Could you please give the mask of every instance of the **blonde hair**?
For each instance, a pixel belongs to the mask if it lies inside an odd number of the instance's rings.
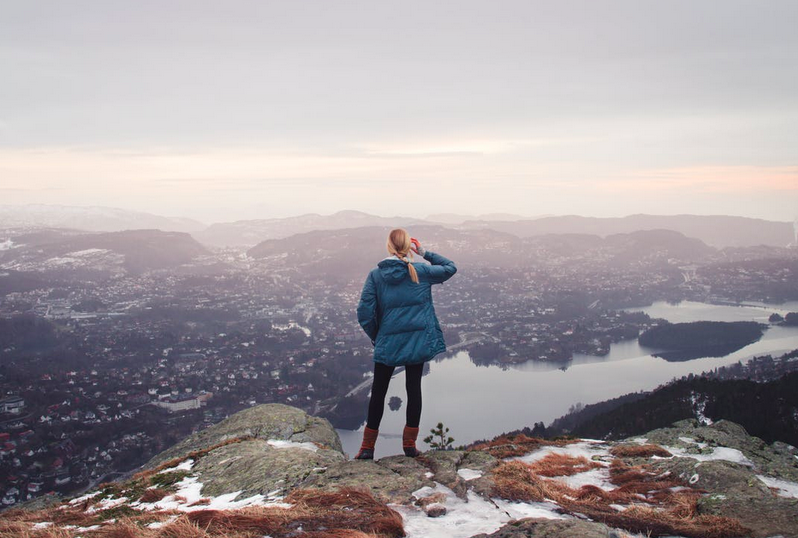
[[[387,249],[390,254],[395,255],[402,260],[406,262],[411,280],[415,283],[419,282],[417,271],[408,258],[411,248],[411,238],[409,233],[405,229],[397,228],[391,231],[387,240]]]

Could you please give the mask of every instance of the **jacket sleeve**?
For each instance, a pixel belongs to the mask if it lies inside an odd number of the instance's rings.
[[[450,260],[439,254],[427,250],[424,255],[424,259],[430,262],[432,265],[428,267],[426,273],[428,281],[433,284],[443,283],[450,278],[456,273],[457,269],[453,261]]]
[[[371,273],[367,277],[362,290],[360,300],[357,309],[357,313],[358,321],[374,346],[379,328],[377,316],[377,304],[376,289]]]

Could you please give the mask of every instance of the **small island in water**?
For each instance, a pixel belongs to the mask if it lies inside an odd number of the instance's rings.
[[[727,355],[759,340],[763,336],[765,325],[751,321],[728,322],[700,321],[688,323],[665,323],[649,329],[639,336],[639,345],[659,350],[655,355],[669,361],[683,361],[706,357],[718,357]]]

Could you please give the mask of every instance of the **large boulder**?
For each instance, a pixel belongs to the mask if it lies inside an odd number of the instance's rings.
[[[769,487],[762,478],[798,482],[798,450],[784,443],[769,445],[759,438],[750,436],[742,426],[724,419],[707,427],[692,419],[675,422],[671,427],[654,430],[644,436],[649,443],[655,443],[670,449],[682,457],[655,460],[650,463],[658,470],[677,476],[695,488],[709,492],[699,500],[699,513],[736,518],[745,526],[751,529],[755,537],[775,536],[798,537],[798,499],[780,494]]]
[[[430,472],[428,477],[428,470],[415,459],[402,456],[392,456],[375,461],[349,460],[329,467],[322,473],[311,474],[301,483],[302,487],[332,490],[344,487],[356,487],[368,489],[374,497],[384,502],[407,504],[413,501],[412,493],[425,486],[433,486]]]
[[[736,518],[746,527],[752,530],[754,537],[780,536],[798,538],[798,499],[781,496],[772,490],[756,476],[756,471],[749,466],[721,460],[698,462],[690,458],[674,458],[653,463],[654,467],[661,471],[677,476],[694,487],[709,493],[699,500],[698,509],[700,513]]]
[[[760,438],[749,435],[742,426],[727,420],[721,420],[709,426],[702,425],[694,419],[687,419],[675,423],[670,427],[654,430],[644,435],[648,442],[664,446],[682,448],[688,455],[692,453],[698,456],[712,454],[716,447],[726,447],[740,451],[754,466],[762,474],[792,481],[798,481],[798,450],[788,444],[777,442],[770,446]]]
[[[201,453],[191,471],[203,485],[202,495],[213,495],[241,491],[240,498],[257,494],[282,496],[314,474],[323,473],[328,467],[346,460],[338,435],[327,420],[309,415],[300,409],[280,404],[266,404],[244,410],[209,428],[191,436],[155,457],[143,469],[153,469],[169,461],[189,457],[193,454]]]

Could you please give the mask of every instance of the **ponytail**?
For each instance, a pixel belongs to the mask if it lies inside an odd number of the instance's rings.
[[[387,244],[387,249],[389,253],[395,255],[407,264],[409,274],[412,281],[417,284],[419,280],[416,268],[411,263],[407,256],[410,251],[411,242],[409,233],[405,229],[398,228],[391,231],[388,237]]]
[[[400,258],[401,259],[406,262],[410,276],[411,280],[415,283],[419,283],[417,271],[408,258],[405,256]]]

